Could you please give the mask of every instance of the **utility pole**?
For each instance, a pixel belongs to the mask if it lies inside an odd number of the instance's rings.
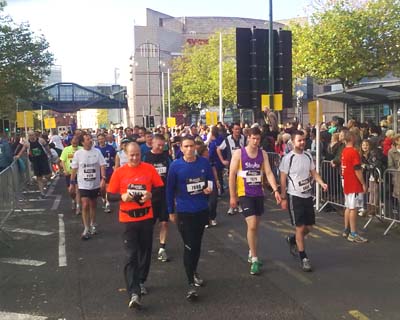
[[[274,110],[274,55],[273,57],[274,52],[273,21],[273,0],[269,0],[269,103],[269,108],[270,110]]]

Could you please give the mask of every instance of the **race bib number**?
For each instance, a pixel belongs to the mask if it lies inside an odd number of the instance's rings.
[[[307,179],[302,180],[298,182],[299,190],[300,192],[305,193],[311,190],[312,188],[311,182],[311,178],[307,178]]]
[[[165,176],[167,171],[167,168],[165,166],[161,166],[159,167],[155,167],[157,171],[160,176]]]
[[[190,195],[194,195],[202,193],[206,186],[206,185],[205,181],[203,177],[199,177],[201,178],[190,178],[186,180],[186,185],[187,191]]]
[[[131,197],[138,196],[144,196],[146,193],[146,185],[142,184],[129,184],[128,187],[128,192]]]
[[[253,186],[257,186],[261,185],[262,178],[260,170],[248,170],[246,173],[246,178],[245,176],[246,182],[247,184]]]
[[[83,177],[84,181],[92,181],[96,179],[96,169],[92,168],[87,168],[83,170]]]
[[[42,153],[40,149],[38,148],[33,148],[32,151],[32,155],[35,157],[40,156]]]

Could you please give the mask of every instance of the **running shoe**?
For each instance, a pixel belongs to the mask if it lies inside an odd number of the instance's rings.
[[[296,256],[298,252],[297,245],[295,240],[293,236],[287,236],[286,238],[286,242],[287,242],[289,247],[289,251],[291,255]]]
[[[74,200],[72,200],[71,208],[72,210],[76,210],[76,201]]]
[[[79,204],[78,203],[76,207],[75,214],[76,216],[81,215],[81,212]]]
[[[304,272],[311,272],[312,270],[312,266],[309,259],[307,258],[303,258],[301,262],[301,267]]]
[[[168,262],[168,257],[165,249],[164,248],[160,248],[158,252],[158,260],[162,262]]]
[[[213,227],[217,226],[217,224],[218,224],[216,220],[214,219],[215,220],[211,220],[209,224],[209,225]]]
[[[253,275],[259,275],[260,273],[261,263],[259,261],[255,261],[251,263],[250,274]]]
[[[81,239],[82,240],[88,240],[92,237],[91,236],[89,232],[84,232],[83,234],[82,232]]]
[[[186,299],[189,301],[193,301],[197,299],[198,295],[197,289],[196,288],[194,284],[190,284],[187,292]]]
[[[229,208],[227,212],[227,215],[234,215],[235,213],[233,208]]]
[[[344,229],[342,233],[342,237],[344,238],[348,238],[349,234],[350,234],[350,230],[348,229]]]
[[[92,235],[94,235],[98,234],[97,228],[96,225],[91,225],[89,229],[89,233]]]
[[[132,293],[131,298],[128,305],[130,307],[128,308],[133,308],[140,309],[142,305],[140,301],[140,299],[139,295],[135,294],[133,294]]]
[[[368,239],[367,239],[363,237],[362,237],[358,234],[353,235],[350,233],[347,238],[348,241],[358,243],[364,243],[368,242]]]
[[[110,213],[111,211],[110,206],[111,205],[107,202],[104,207],[104,212],[106,213]]]
[[[140,288],[140,292],[142,296],[145,295],[149,294],[148,293],[148,292],[144,284],[145,283],[141,283],[139,284]]]
[[[204,285],[204,281],[196,271],[194,274],[194,285],[197,287],[202,287]]]

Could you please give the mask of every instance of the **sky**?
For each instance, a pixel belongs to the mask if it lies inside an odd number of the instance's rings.
[[[146,25],[146,7],[175,17],[188,16],[216,16],[239,17],[262,19],[269,19],[269,0],[252,0],[251,2],[234,0],[80,0],[7,0],[8,4],[4,11],[8,14],[17,22],[28,22],[34,32],[44,35],[50,45],[50,51],[55,55],[55,64],[62,66],[63,82],[73,82],[83,85],[110,84],[114,83],[115,77],[115,69],[118,68],[120,75],[117,83],[126,86],[129,76],[129,59],[133,50],[133,31],[134,25]],[[275,0],[273,7],[274,20],[305,16],[309,0]]]

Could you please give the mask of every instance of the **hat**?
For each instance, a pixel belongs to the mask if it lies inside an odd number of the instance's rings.
[[[134,141],[132,139],[128,137],[124,137],[121,141],[120,143],[122,144],[132,142]]]
[[[197,127],[196,124],[192,123],[190,127],[190,128],[195,127]]]
[[[252,128],[259,127],[259,124],[258,123],[254,123],[251,127]]]

